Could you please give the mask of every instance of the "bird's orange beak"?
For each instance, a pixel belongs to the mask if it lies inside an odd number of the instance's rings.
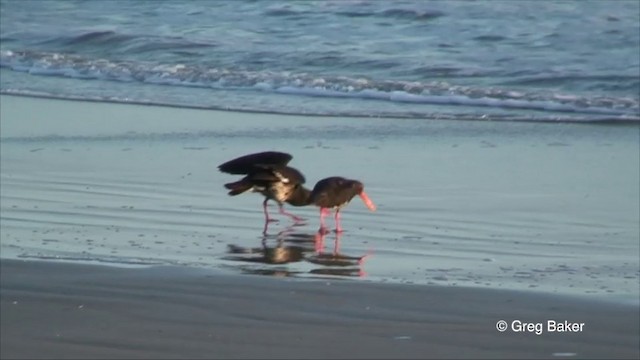
[[[374,211],[376,210],[376,206],[375,205],[363,190],[359,195],[364,203],[368,208],[369,210]]]

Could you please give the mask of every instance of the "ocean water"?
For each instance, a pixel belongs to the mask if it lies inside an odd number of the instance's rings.
[[[274,113],[433,119],[504,120],[513,121],[640,122],[640,3],[636,1],[377,1],[357,0],[287,2],[283,1],[4,1],[0,1],[0,93],[12,94]]]

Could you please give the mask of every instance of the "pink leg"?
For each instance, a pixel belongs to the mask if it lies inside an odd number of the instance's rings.
[[[337,232],[334,244],[334,255],[338,255],[339,254],[340,246],[341,233],[339,232]]]
[[[329,209],[325,208],[320,208],[320,226],[319,233],[324,234],[328,233],[328,229],[327,228],[325,225],[324,218],[330,211]]]
[[[335,228],[336,233],[342,233],[343,231],[340,224],[340,213],[339,209],[337,209],[335,214],[335,218],[336,230]]]
[[[271,219],[268,213],[267,206],[268,199],[266,197],[263,203],[263,209],[265,216],[265,221],[266,223],[271,222],[276,222],[279,220],[273,219]]]
[[[323,252],[324,246],[324,242],[325,234],[327,233],[323,233],[319,231],[317,234],[316,232],[314,246],[316,253],[320,254]]]
[[[299,223],[303,221],[304,221],[304,219],[295,215],[292,214],[285,211],[283,205],[281,204],[279,204],[279,210],[280,214],[290,217],[294,222]]]

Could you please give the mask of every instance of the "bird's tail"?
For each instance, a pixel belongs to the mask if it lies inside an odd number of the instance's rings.
[[[225,184],[224,187],[230,190],[227,195],[233,196],[238,195],[247,191],[251,189],[252,188],[252,184],[244,179],[239,181]]]

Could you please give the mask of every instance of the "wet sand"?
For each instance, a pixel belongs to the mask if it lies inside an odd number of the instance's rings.
[[[0,323],[2,358],[285,358],[297,359],[318,358],[513,358],[638,358],[638,308],[630,305],[617,305],[574,298],[509,291],[432,286],[357,283],[341,281],[316,281],[221,274],[203,270],[169,267],[130,269],[62,263],[2,260],[0,303],[2,315]],[[496,330],[496,323],[499,319],[546,323],[543,332],[516,333],[510,329],[503,333]],[[548,320],[583,323],[582,332],[548,332],[546,326]]]
[[[0,96],[1,126],[0,244],[3,258],[50,259],[109,264],[176,265],[231,270],[244,273],[318,278],[336,276],[365,281],[512,289],[576,295],[640,304],[640,234],[638,126],[607,126],[580,124],[543,124],[306,117],[225,112]],[[360,266],[327,267],[314,261],[318,255],[332,254],[337,235],[329,233],[319,254],[315,242],[319,211],[312,207],[287,209],[308,220],[303,226],[294,226],[271,205],[273,216],[280,220],[263,235],[262,197],[251,193],[229,198],[222,185],[238,177],[217,172],[216,165],[243,154],[267,150],[287,151],[295,156],[291,163],[306,175],[310,187],[323,177],[339,175],[362,180],[379,211],[371,214],[357,198],[343,212],[339,254],[353,259],[370,254]]]
[[[388,358],[540,358],[637,357],[640,252],[638,125],[533,124],[301,117],[79,102],[0,96],[0,255],[2,263],[2,358],[21,357]],[[254,194],[229,197],[221,185],[236,178],[216,171],[216,165],[242,154],[272,149],[293,153],[292,165],[303,171],[311,186],[324,176],[341,175],[362,180],[379,211],[371,213],[357,199],[343,211],[344,234],[317,238],[318,212],[313,208],[287,208],[308,221],[299,227],[281,218],[263,234],[262,198]],[[582,333],[500,333],[495,329],[498,319],[543,323],[552,319],[586,324]]]

